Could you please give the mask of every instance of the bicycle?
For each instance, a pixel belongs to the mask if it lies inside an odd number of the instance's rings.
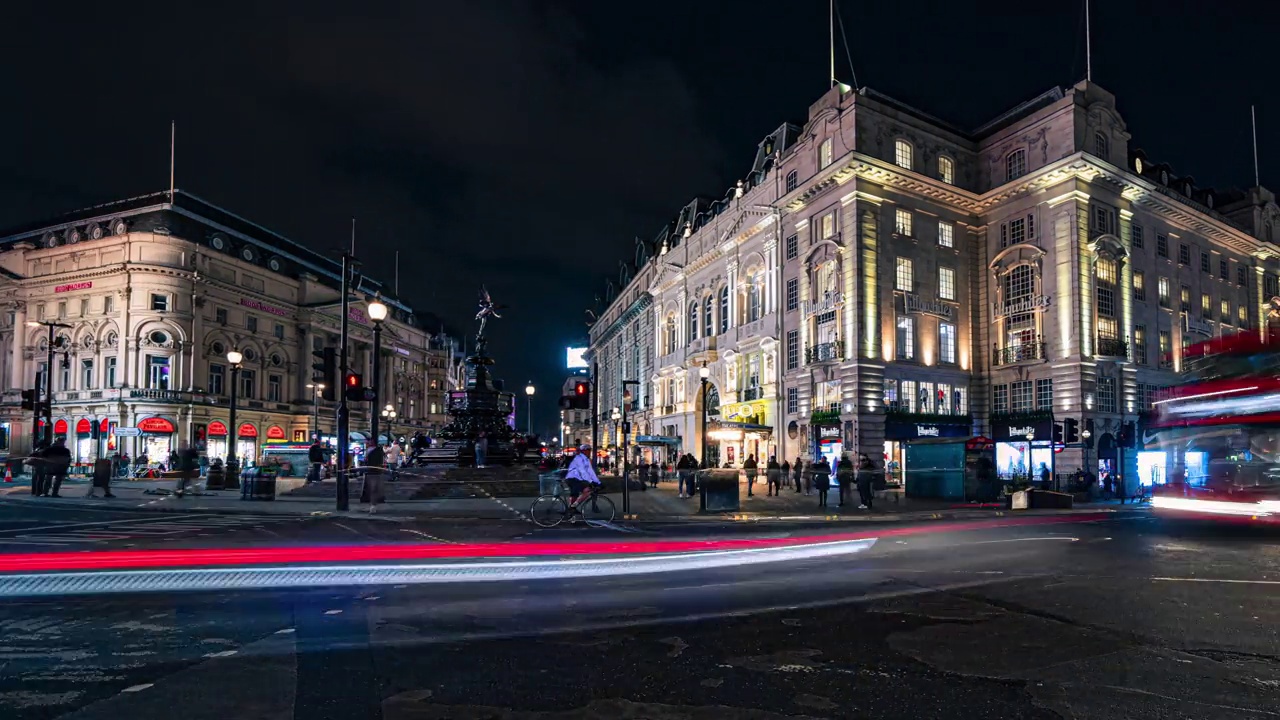
[[[617,511],[612,500],[601,494],[598,485],[589,485],[579,497],[576,503],[567,502],[564,496],[566,488],[564,482],[558,482],[556,494],[544,494],[535,499],[529,513],[532,521],[540,527],[549,528],[554,527],[567,520],[571,523],[576,523],[579,518],[585,521],[612,522]]]

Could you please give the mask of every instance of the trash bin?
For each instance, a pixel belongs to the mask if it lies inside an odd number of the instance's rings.
[[[736,511],[740,509],[740,500],[739,471],[735,469],[704,469],[696,472],[696,478],[701,496],[700,512],[725,512]]]
[[[243,471],[241,479],[242,500],[274,501],[276,492],[276,473],[272,471],[262,470],[258,468],[250,468]]]

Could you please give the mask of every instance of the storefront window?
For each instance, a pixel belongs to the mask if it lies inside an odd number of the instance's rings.
[[[900,382],[901,390],[901,397],[900,402],[902,410],[909,413],[913,413],[918,412],[917,381],[904,380]]]

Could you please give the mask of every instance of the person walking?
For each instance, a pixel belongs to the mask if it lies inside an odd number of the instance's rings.
[[[65,438],[59,437],[45,452],[43,457],[47,464],[47,470],[46,483],[51,478],[52,484],[44,494],[50,497],[60,497],[59,490],[62,483],[66,476],[72,460],[71,453],[65,444]]]
[[[48,449],[48,445],[42,441],[36,444],[26,462],[31,468],[32,479],[31,492],[32,496],[42,496],[45,492],[45,486],[48,475],[48,467],[44,460],[44,456]]]
[[[861,453],[857,470],[856,479],[860,505],[859,509],[871,510],[873,503],[873,484],[875,480],[876,472],[873,462],[868,455]]]
[[[855,469],[853,463],[847,454],[842,454],[837,466],[838,498],[838,506],[843,507],[847,496],[851,491],[852,487],[855,483]]]
[[[802,481],[803,461],[798,455],[792,468],[794,479],[795,492],[798,494],[802,492]]]
[[[781,469],[776,459],[776,456],[770,456],[766,466],[766,477],[769,496],[780,495],[782,480]]]
[[[199,471],[199,456],[195,448],[184,442],[181,446],[179,452],[175,452],[173,456],[176,460],[175,467],[180,473],[175,495],[180,498],[186,494],[189,484]]]
[[[831,469],[825,457],[820,457],[812,466],[812,482],[818,493],[819,503],[819,507],[826,507],[828,500],[828,493],[830,485],[830,477]]]
[[[756,480],[758,471],[758,466],[754,454],[750,454],[743,465],[744,471],[746,478],[748,497],[753,497],[753,486]]]
[[[325,459],[324,448],[318,437],[317,437],[308,449],[308,459],[310,464],[310,468],[307,479],[307,483],[317,483],[321,481],[322,477],[322,473],[321,469]]]
[[[476,468],[484,468],[486,464],[487,454],[489,442],[486,433],[481,430],[474,444],[475,462]]]
[[[361,492],[360,502],[369,505],[368,511],[374,514],[377,505],[386,502],[383,487],[383,469],[386,463],[386,456],[382,446],[375,441],[371,441],[364,460],[365,469],[363,486]]]

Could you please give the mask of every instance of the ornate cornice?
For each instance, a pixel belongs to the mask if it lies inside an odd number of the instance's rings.
[[[653,305],[653,296],[648,293],[642,293],[639,298],[620,315],[592,344],[597,346],[607,344],[627,324]]]

